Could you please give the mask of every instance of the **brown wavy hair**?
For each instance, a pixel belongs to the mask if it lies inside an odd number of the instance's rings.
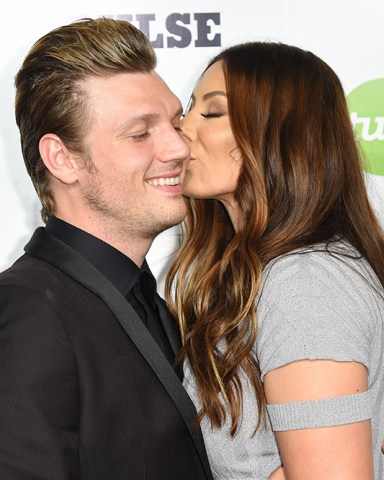
[[[269,42],[252,42],[231,47],[223,51],[211,61],[207,68],[222,59],[226,83],[229,115],[232,131],[243,161],[235,197],[238,203],[243,226],[235,233],[225,208],[218,200],[187,199],[188,213],[185,223],[185,238],[167,278],[166,293],[170,309],[179,322],[183,340],[182,354],[188,355],[193,369],[202,405],[198,421],[206,414],[214,426],[222,426],[227,414],[231,416],[231,435],[237,433],[242,407],[242,389],[239,374],[241,370],[247,375],[254,389],[259,412],[258,429],[265,415],[265,401],[258,362],[252,350],[258,333],[257,313],[255,306],[264,267],[273,259],[296,249],[324,242],[328,244],[336,238],[346,239],[368,261],[384,286],[384,246],[383,233],[369,203],[360,156],[341,83],[334,71],[323,61],[312,53],[293,46]]]
[[[54,214],[55,206],[49,180],[49,173],[40,157],[39,144],[41,137],[47,133],[55,133],[61,138],[71,152],[81,154],[86,153],[83,140],[89,120],[87,98],[82,88],[82,81],[89,76],[105,76],[122,72],[149,72],[156,67],[156,58],[153,48],[143,33],[128,22],[106,18],[91,19],[87,18],[57,28],[43,36],[32,46],[15,78],[16,93],[15,110],[16,121],[20,131],[21,148],[27,170],[42,204],[41,215],[44,222],[48,216]]]

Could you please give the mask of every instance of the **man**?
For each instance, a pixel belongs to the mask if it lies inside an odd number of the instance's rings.
[[[25,164],[42,204],[42,217],[47,225],[36,230],[25,249],[25,254],[0,277],[0,478],[6,480],[42,479],[121,480],[187,480],[210,479],[211,475],[200,431],[193,426],[196,413],[180,381],[180,369],[172,366],[180,345],[177,327],[156,291],[155,281],[145,261],[147,251],[158,233],[180,222],[186,213],[180,185],[184,161],[190,153],[179,132],[180,103],[154,71],[156,61],[154,52],[144,35],[128,23],[106,19],[85,19],[49,32],[33,46],[16,76],[16,116]]]

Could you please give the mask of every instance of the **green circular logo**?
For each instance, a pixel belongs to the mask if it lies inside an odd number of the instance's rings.
[[[354,89],[347,97],[350,114],[352,122],[364,155],[364,167],[367,172],[377,175],[384,176],[384,78],[371,80],[366,82]]]

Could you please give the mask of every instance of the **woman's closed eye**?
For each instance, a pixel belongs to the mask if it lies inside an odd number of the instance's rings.
[[[203,112],[205,113],[201,113],[201,116],[205,118],[218,118],[224,115],[222,112]]]

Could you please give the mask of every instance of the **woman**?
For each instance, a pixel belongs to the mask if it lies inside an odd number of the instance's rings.
[[[369,205],[357,146],[340,81],[330,67],[312,53],[284,44],[255,42],[231,47],[212,60],[195,89],[182,129],[191,149],[191,158],[187,165],[183,185],[189,208],[184,243],[171,269],[167,283],[168,301],[179,320],[184,342],[185,366],[185,385],[197,406],[212,468],[217,479],[265,479],[282,463],[286,479],[382,479],[384,475],[381,445],[384,434],[384,374],[383,361],[384,339],[384,244],[383,233]]]

